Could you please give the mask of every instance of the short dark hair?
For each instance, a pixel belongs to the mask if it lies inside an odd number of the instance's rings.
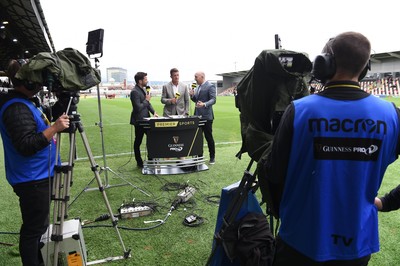
[[[137,72],[134,77],[136,84],[138,84],[140,80],[143,80],[147,75],[147,73],[143,72]]]
[[[326,52],[335,54],[334,55],[337,69],[340,69],[354,75],[359,75],[363,70],[366,66],[370,59],[371,45],[368,39],[363,35],[359,33],[355,32],[345,32],[340,34],[333,39],[328,42],[326,46]],[[331,51],[329,51],[329,46],[330,46]]]
[[[11,81],[14,87],[24,85],[24,82],[20,80],[15,78],[16,73],[18,72],[21,67],[21,65],[17,60],[13,59],[12,58],[9,62],[7,69],[7,75],[8,77]]]
[[[178,72],[180,71],[176,68],[172,68],[170,71],[170,76],[174,75],[172,74]]]

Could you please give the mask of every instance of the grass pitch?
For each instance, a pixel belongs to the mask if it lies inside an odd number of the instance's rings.
[[[157,211],[149,216],[119,220],[120,233],[126,249],[131,249],[131,258],[107,263],[111,265],[204,265],[210,253],[219,205],[213,200],[219,196],[222,188],[240,180],[249,162],[247,153],[239,161],[235,156],[241,145],[239,113],[234,106],[234,97],[218,97],[214,110],[216,116],[213,127],[216,144],[216,165],[210,165],[210,170],[191,174],[162,176],[141,174],[132,155],[133,140],[134,136],[132,127],[129,123],[131,104],[129,98],[101,99],[102,115],[101,128],[99,115],[97,98],[81,99],[78,105],[78,111],[81,115],[81,122],[91,150],[97,164],[103,168],[106,164],[112,171],[100,171],[101,183],[105,184],[107,172],[107,180],[110,187],[106,189],[106,196],[115,215],[122,204],[134,201],[154,204]],[[108,211],[101,193],[97,190],[98,184],[90,167],[87,153],[77,132],[76,137],[77,153],[74,168],[70,202],[74,201],[68,210],[69,219],[78,218],[91,221]],[[18,199],[4,177],[4,163],[1,151],[0,166],[3,175],[0,179],[0,232],[0,265],[21,265],[18,250],[18,233],[21,221]],[[88,254],[88,261],[95,261],[110,257],[123,255],[123,249],[115,230],[110,227],[111,221],[91,223],[82,229]],[[369,265],[398,265],[400,261],[398,255],[400,251],[398,244],[400,240],[400,211],[380,214],[380,229],[381,251],[373,255]],[[186,183],[196,187],[195,196],[187,203],[180,206],[174,210],[163,225],[153,228],[158,223],[143,223],[150,220],[165,219],[170,207],[178,192],[176,185]],[[396,162],[389,167],[379,193],[383,194],[399,184],[399,163]],[[185,227],[182,222],[190,214],[195,214],[204,218],[204,223],[196,227]],[[62,134],[61,154],[64,160],[69,156],[69,139],[67,134]],[[162,115],[162,105],[159,98],[153,97],[151,101],[157,112]],[[104,162],[101,132],[104,138],[105,161]],[[94,189],[83,192],[86,187]],[[400,100],[391,98],[396,104]],[[204,147],[206,156],[208,147]],[[149,196],[145,195],[141,190],[145,191]],[[146,149],[143,143],[142,150]]]

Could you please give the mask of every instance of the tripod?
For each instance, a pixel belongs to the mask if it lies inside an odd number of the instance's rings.
[[[95,162],[82,124],[80,120],[80,115],[75,112],[74,114],[70,115],[70,126],[67,132],[63,131],[63,133],[69,133],[69,155],[68,162],[55,166],[55,177],[53,182],[52,199],[54,203],[53,219],[54,223],[52,230],[51,240],[54,241],[54,246],[53,263],[50,265],[64,265],[60,253],[60,244],[63,239],[63,231],[64,219],[68,217],[67,209],[67,205],[70,195],[70,187],[72,183],[73,170],[76,144],[76,130],[78,130],[80,134],[86,151],[91,165],[91,169],[95,175],[99,190],[102,194],[103,199],[116,232],[123,250],[123,256],[108,258],[106,260],[96,261],[96,263],[121,259],[127,259],[130,255],[130,249],[126,250],[125,246],[120,234],[118,227],[118,219],[114,216],[98,171],[98,166]],[[57,143],[56,152],[56,157],[57,159],[60,153],[61,134],[62,133],[57,133],[56,138]]]
[[[102,153],[104,165],[103,167],[100,167],[100,173],[104,171],[104,175],[105,177],[104,181],[105,185],[104,188],[118,187],[119,186],[129,185],[137,189],[143,193],[144,194],[150,197],[150,195],[146,192],[133,184],[124,178],[107,166],[105,147],[104,140],[103,126],[102,113],[101,100],[100,93],[99,84],[97,84],[97,96],[98,104],[99,118],[99,122],[95,124],[100,127],[100,132],[102,148]],[[125,181],[125,183],[114,185],[110,185],[109,182],[108,176],[108,172],[110,172],[121,179]],[[93,178],[92,181],[88,183],[88,184],[81,193],[79,193],[77,197],[84,191],[87,191],[97,189],[95,188],[89,188],[89,186],[94,180]],[[95,63],[95,68],[98,69],[99,65],[98,66],[99,61],[98,57],[94,57]],[[76,200],[74,198],[74,200],[71,204]]]

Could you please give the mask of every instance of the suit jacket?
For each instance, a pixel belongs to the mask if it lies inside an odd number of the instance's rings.
[[[132,109],[133,107],[131,114],[130,123],[131,125],[135,125],[138,121],[142,120],[147,117],[150,117],[150,113],[153,114],[155,113],[154,109],[149,101],[146,100],[146,92],[141,88],[137,85],[135,85],[135,86],[130,93],[130,98],[132,105]]]
[[[177,100],[176,104],[172,104],[171,101],[175,96],[175,95],[172,82],[170,82],[163,86],[162,93],[161,101],[164,105],[163,116],[168,117],[166,116],[175,115],[188,115],[189,113],[189,99],[188,86],[183,83],[179,82],[178,85],[178,91],[180,95],[177,99]]]
[[[191,100],[196,103],[196,102],[200,101],[204,103],[205,103],[206,107],[201,108],[197,108],[196,106],[195,110],[194,115],[199,116],[207,120],[212,120],[214,119],[213,108],[212,106],[216,103],[216,87],[211,83],[207,81],[201,85],[201,88],[199,94],[198,91],[199,87],[195,88],[195,93],[192,97],[191,95]]]

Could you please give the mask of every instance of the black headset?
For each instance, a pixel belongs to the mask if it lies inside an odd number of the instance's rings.
[[[313,67],[311,72],[313,77],[322,83],[326,83],[325,82],[333,77],[336,71],[336,65],[333,51],[332,46],[334,39],[329,39],[330,45],[328,45],[329,50],[330,48],[331,53],[326,53],[316,56],[316,57],[313,63]],[[370,71],[371,69],[371,60],[369,59],[365,67],[358,77],[358,80],[361,81],[366,75],[369,69]]]
[[[324,53],[324,54],[319,55],[314,59],[312,71],[311,72],[313,77],[322,83],[324,83],[329,79],[333,77],[336,71],[336,65],[335,60],[333,55],[328,53]]]
[[[23,80],[17,80],[21,82],[21,83],[27,90],[32,91],[37,89],[37,86],[38,84],[31,81]],[[28,63],[28,60],[24,59],[16,59],[20,67],[20,68],[24,65]],[[14,79],[16,79],[15,76]]]

